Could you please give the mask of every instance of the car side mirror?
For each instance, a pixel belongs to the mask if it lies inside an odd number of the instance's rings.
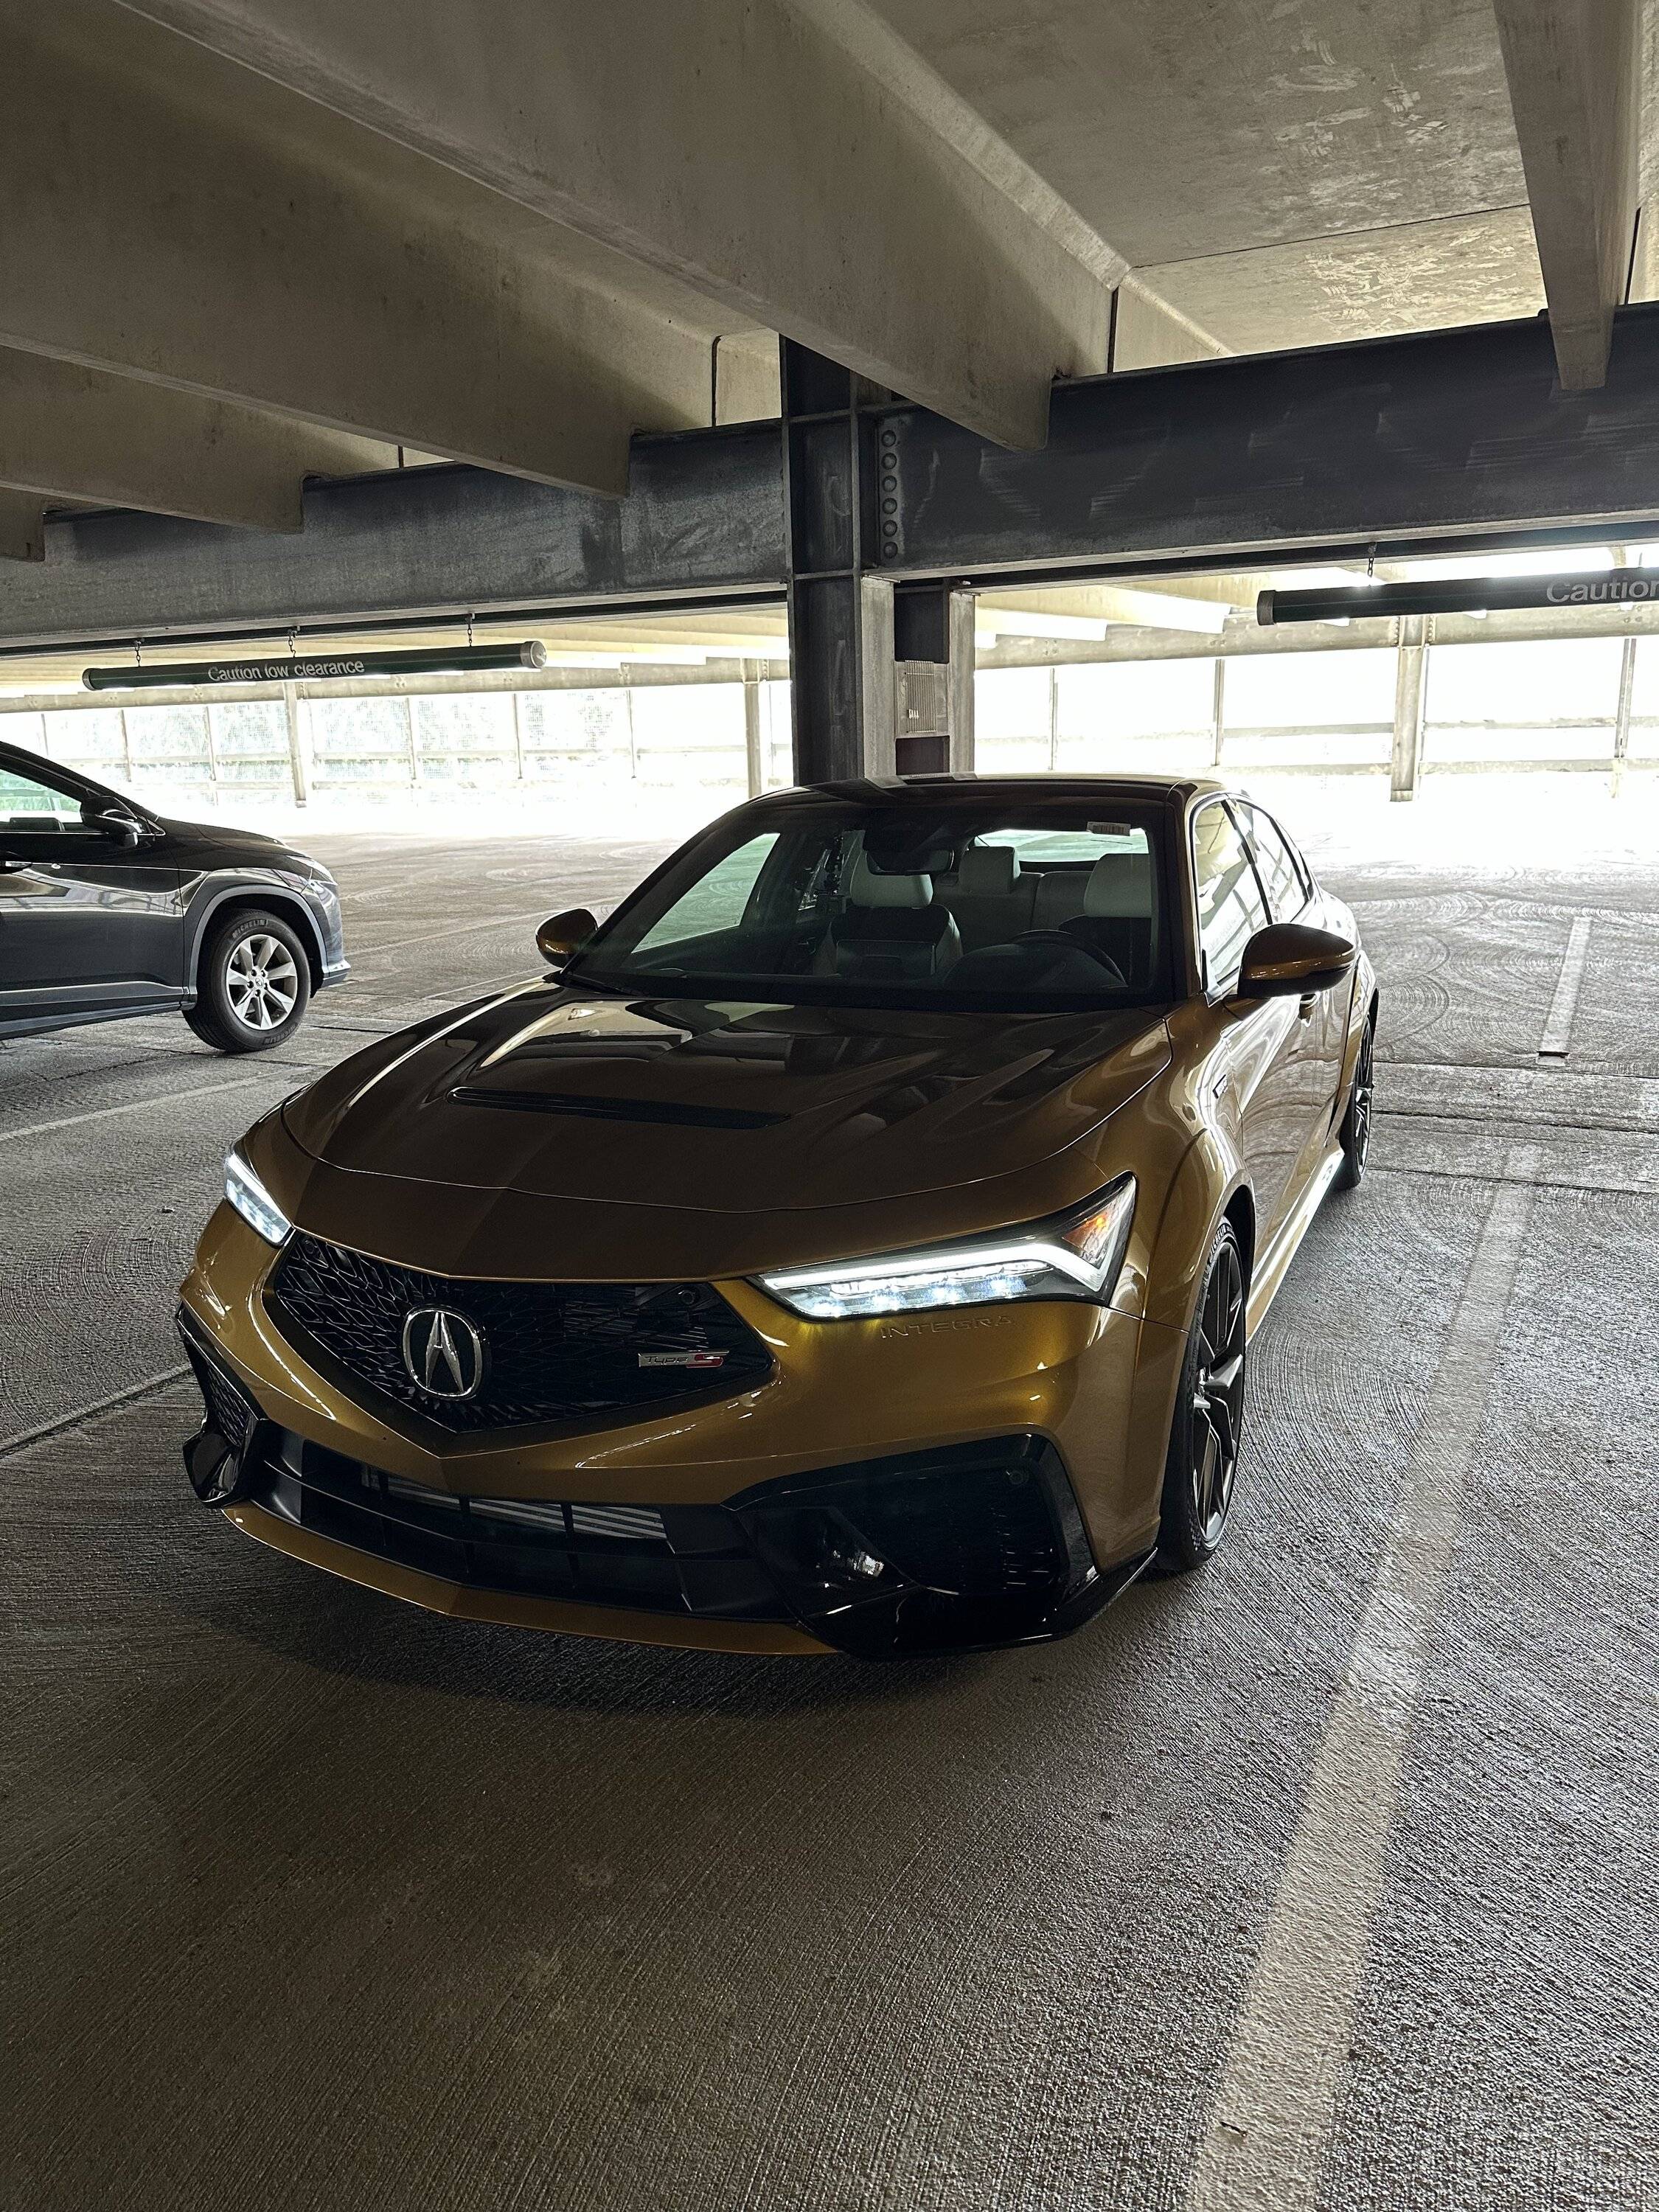
[[[110,838],[113,842],[129,849],[137,848],[144,834],[143,824],[120,809],[111,808],[92,815],[83,815],[83,823]]]
[[[550,966],[562,967],[598,929],[597,918],[586,908],[576,908],[563,911],[545,921],[538,929],[536,939],[538,949]]]
[[[1247,944],[1233,996],[1241,1000],[1255,1000],[1283,996],[1305,996],[1334,988],[1350,975],[1357,957],[1356,945],[1335,933],[1298,923],[1282,923],[1258,931]]]

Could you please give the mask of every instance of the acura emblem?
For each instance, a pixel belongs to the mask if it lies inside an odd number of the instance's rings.
[[[484,1378],[486,1358],[484,1341],[477,1328],[462,1314],[441,1306],[412,1310],[406,1316],[402,1331],[402,1356],[406,1370],[417,1387],[430,1396],[450,1401],[465,1400],[476,1395]]]

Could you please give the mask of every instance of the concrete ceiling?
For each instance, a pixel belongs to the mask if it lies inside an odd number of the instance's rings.
[[[435,455],[611,493],[626,489],[629,435],[775,412],[780,330],[1005,444],[1041,443],[1052,378],[1526,314],[1549,301],[1565,381],[1595,382],[1629,269],[1637,204],[1656,169],[1642,74],[1654,32],[1646,0],[0,0],[8,64],[8,130],[0,141],[0,556],[40,557],[42,512],[60,501],[127,505],[254,528],[297,528],[299,481]],[[1659,253],[1651,224],[1633,258],[1639,296]]]

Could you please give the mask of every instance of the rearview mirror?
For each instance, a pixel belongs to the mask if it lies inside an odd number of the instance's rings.
[[[139,844],[143,834],[143,825],[122,810],[112,808],[82,816],[83,824],[103,834],[125,848],[134,848]]]
[[[538,950],[550,966],[562,966],[597,929],[599,922],[588,909],[577,908],[562,911],[544,921],[538,930],[536,940]]]
[[[1338,934],[1301,924],[1285,922],[1259,930],[1248,942],[1233,996],[1251,1000],[1282,996],[1306,996],[1334,988],[1349,976],[1357,957],[1355,945]]]

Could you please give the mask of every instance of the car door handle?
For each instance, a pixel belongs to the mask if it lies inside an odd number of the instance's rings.
[[[25,872],[29,865],[25,860],[10,855],[0,855],[0,873],[8,874]]]

